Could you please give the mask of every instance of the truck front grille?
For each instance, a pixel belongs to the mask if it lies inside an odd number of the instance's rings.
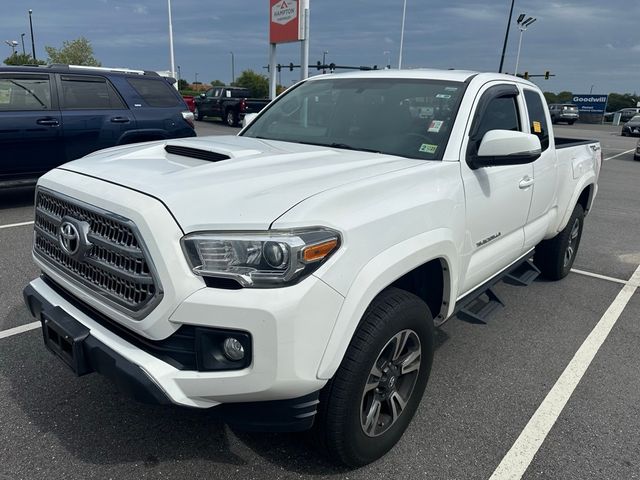
[[[131,220],[60,194],[40,188],[36,192],[34,253],[59,273],[88,289],[113,306],[138,319],[147,314],[160,300],[162,291],[143,243],[135,225]],[[69,245],[64,246],[63,224],[68,228],[67,237],[71,239]]]

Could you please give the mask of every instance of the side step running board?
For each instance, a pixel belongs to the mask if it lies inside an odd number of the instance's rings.
[[[503,279],[504,282],[511,285],[520,286],[529,286],[541,273],[539,269],[535,266],[531,260],[527,260],[508,273]]]
[[[513,265],[507,270],[494,277],[458,301],[454,313],[461,320],[474,324],[486,324],[490,315],[499,308],[506,306],[495,292],[493,288],[496,284],[502,281],[511,285],[520,286],[529,286],[540,274],[540,270],[531,262],[531,253]]]
[[[477,297],[473,299],[457,313],[458,318],[469,323],[478,324],[486,324],[489,316],[497,309],[505,305],[494,291],[491,286]],[[487,301],[482,297],[487,296]]]

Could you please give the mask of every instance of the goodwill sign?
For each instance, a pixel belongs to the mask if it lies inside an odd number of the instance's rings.
[[[575,94],[572,98],[572,103],[576,105],[580,113],[591,114],[604,114],[609,96],[605,94]]]

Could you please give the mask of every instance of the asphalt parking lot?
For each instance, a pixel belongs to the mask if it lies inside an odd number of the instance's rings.
[[[640,479],[640,273],[640,162],[632,161],[636,139],[619,136],[619,127],[575,125],[555,127],[556,135],[600,139],[605,157],[597,201],[587,220],[574,272],[561,282],[536,281],[528,288],[499,284],[497,290],[507,306],[495,313],[487,325],[472,325],[453,318],[438,331],[438,344],[430,382],[415,418],[402,440],[387,456],[373,464],[353,472],[335,467],[314,451],[305,434],[248,433],[234,430],[214,419],[211,412],[141,405],[119,394],[111,383],[96,374],[77,378],[44,348],[39,331],[28,327],[33,322],[22,302],[22,288],[39,273],[30,260],[33,188],[0,192],[0,479],[107,479],[212,478],[267,479],[316,477],[361,479],[382,478],[486,479],[521,478],[512,474],[522,469],[525,479]],[[199,135],[229,134],[238,131],[212,121],[196,122]]]

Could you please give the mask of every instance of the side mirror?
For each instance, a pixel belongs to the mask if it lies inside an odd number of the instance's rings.
[[[242,126],[243,128],[247,126],[255,120],[255,118],[259,115],[256,113],[249,113],[245,115],[242,121]]]
[[[484,135],[478,148],[477,154],[470,156],[470,166],[474,169],[491,166],[498,166],[515,165],[531,163],[541,156],[541,144],[539,139],[536,135],[507,130],[491,130]]]

